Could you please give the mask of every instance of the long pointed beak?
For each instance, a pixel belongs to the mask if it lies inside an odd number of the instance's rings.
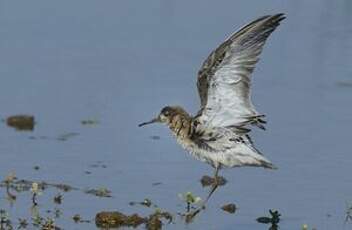
[[[142,123],[138,125],[139,127],[150,124],[158,122],[160,122],[160,120],[158,116],[157,118],[155,118],[150,121]]]

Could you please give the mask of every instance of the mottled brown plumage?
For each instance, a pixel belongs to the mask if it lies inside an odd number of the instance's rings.
[[[176,137],[186,139],[186,138],[190,138],[190,135],[192,135],[192,117],[181,107],[177,106],[173,107],[169,106],[164,108],[161,112],[162,119],[164,123],[168,126]]]
[[[265,43],[270,34],[278,27],[281,21],[285,18],[283,14],[277,14],[260,17],[243,27],[227,39],[207,57],[198,73],[197,87],[201,101],[201,108],[194,118],[181,107],[177,106],[167,106],[163,108],[158,116],[151,121],[140,124],[140,126],[156,122],[163,123],[169,127],[179,143],[197,159],[210,164],[216,169],[216,174],[221,167],[257,166],[272,169],[277,168],[255,148],[253,142],[249,136],[250,125],[255,125],[264,129],[263,115],[256,111],[251,101],[250,95],[251,75],[262,51]]]

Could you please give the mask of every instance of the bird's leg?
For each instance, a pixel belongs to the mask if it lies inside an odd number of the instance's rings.
[[[212,195],[216,190],[219,186],[218,173],[220,168],[218,165],[216,168],[215,166],[214,181],[214,182],[210,191],[207,197],[197,209],[191,212],[186,215],[186,221],[187,223],[191,222],[196,215],[199,214],[202,209],[205,209],[205,206],[208,201]]]
[[[210,191],[203,205],[204,206],[210,198],[215,191],[219,186],[219,180],[218,176],[219,168],[220,168],[218,165],[216,168],[215,166],[214,181],[214,182]]]
[[[220,167],[221,166],[217,166],[215,167],[214,178],[216,183],[218,183],[218,174]]]

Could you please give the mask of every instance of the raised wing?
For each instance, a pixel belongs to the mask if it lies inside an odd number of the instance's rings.
[[[254,124],[264,129],[264,126],[260,124],[265,122],[261,118],[265,116],[259,114],[255,109],[251,101],[250,94],[251,75],[259,58],[260,53],[262,52],[263,46],[269,36],[276,28],[285,17],[283,14],[275,14],[261,17],[245,26],[231,36],[215,50],[209,56],[205,61],[199,71],[197,85],[201,101],[201,109],[198,115],[201,122],[213,127],[228,127],[226,126],[241,127],[250,124]]]

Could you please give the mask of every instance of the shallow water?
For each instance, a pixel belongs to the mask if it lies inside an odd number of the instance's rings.
[[[282,215],[280,229],[300,229],[304,223],[321,230],[351,228],[352,223],[344,223],[346,204],[352,202],[352,181],[350,176],[352,159],[349,144],[352,109],[350,105],[352,96],[352,71],[350,63],[352,59],[352,2],[347,0],[277,1],[141,1],[64,1],[52,2],[38,0],[25,2],[15,1],[0,2],[0,65],[1,77],[0,92],[1,118],[22,113],[34,115],[37,122],[33,132],[18,132],[1,122],[0,137],[0,177],[15,171],[18,178],[69,184],[81,189],[105,187],[112,191],[112,198],[100,198],[85,194],[80,190],[65,193],[60,208],[64,215],[55,221],[64,229],[95,229],[94,224],[74,224],[70,217],[77,213],[86,219],[93,219],[97,212],[105,210],[117,210],[127,213],[138,212],[147,215],[151,210],[127,205],[131,201],[138,201],[149,198],[163,209],[176,213],[184,210],[184,204],[177,195],[189,191],[204,198],[207,192],[198,181],[205,174],[213,174],[210,167],[192,159],[178,145],[165,127],[157,126],[138,128],[136,124],[154,117],[165,104],[180,104],[193,114],[198,110],[199,102],[195,86],[197,69],[208,53],[233,31],[253,19],[265,14],[284,12],[288,17],[269,39],[253,77],[253,100],[259,111],[267,115],[267,131],[256,130],[252,132],[257,147],[280,168],[275,171],[252,168],[224,170],[220,173],[227,178],[228,183],[214,194],[207,208],[191,224],[185,225],[179,218],[166,229],[268,229],[254,220],[258,217],[267,215],[269,209],[278,209]],[[20,193],[12,207],[7,200],[5,191],[1,188],[0,207],[8,211],[13,219],[30,217],[31,192]],[[46,216],[45,210],[53,208],[52,198],[58,192],[48,188],[39,198],[39,210]],[[233,201],[240,209],[234,214],[225,213],[219,207]],[[81,120],[96,119],[98,124],[82,125]],[[58,138],[72,133],[64,141]],[[39,170],[32,169],[38,164]]]

